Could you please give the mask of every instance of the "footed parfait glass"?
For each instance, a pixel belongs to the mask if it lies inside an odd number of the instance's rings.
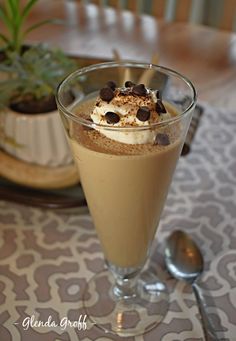
[[[192,84],[187,78],[172,70],[155,65],[130,62],[115,63],[111,62],[85,67],[71,74],[59,85],[56,98],[58,107],[73,155],[79,171],[81,182],[104,255],[107,268],[93,277],[89,282],[84,297],[84,303],[88,316],[93,323],[107,332],[112,332],[121,336],[130,336],[139,335],[151,329],[162,320],[168,309],[168,294],[164,285],[150,286],[140,279],[140,274],[150,254],[150,248],[154,239],[171,181],[186,135],[196,101],[196,93]],[[172,114],[161,119],[155,123],[138,126],[118,126],[114,124],[93,123],[90,116],[100,91],[110,80],[114,81],[117,87],[123,87],[128,80],[136,84],[144,84],[147,88],[157,90],[161,102]],[[126,138],[135,137],[139,141],[142,136],[149,136],[143,143],[126,143]]]

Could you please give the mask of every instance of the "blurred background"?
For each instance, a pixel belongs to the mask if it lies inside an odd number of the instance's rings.
[[[123,9],[130,9],[135,11],[138,13],[145,13],[151,15],[163,17],[167,21],[183,20],[187,19],[189,21],[193,23],[202,24],[222,29],[230,29],[235,30],[236,26],[235,5],[235,0],[81,0],[81,2],[98,4],[102,6],[112,6]]]

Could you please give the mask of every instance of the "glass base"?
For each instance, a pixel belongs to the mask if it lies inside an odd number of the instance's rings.
[[[95,275],[89,282],[84,297],[84,305],[86,309],[88,317],[92,323],[106,332],[110,332],[125,337],[139,335],[143,334],[156,326],[165,316],[168,310],[169,298],[165,285],[156,278],[156,283],[151,285],[140,279],[138,280],[136,294],[131,297],[123,298],[117,297],[114,292],[115,280],[111,272],[106,270]]]

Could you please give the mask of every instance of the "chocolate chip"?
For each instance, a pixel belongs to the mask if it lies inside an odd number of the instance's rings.
[[[158,99],[156,105],[156,110],[158,114],[165,113],[167,112],[165,107],[160,99]]]
[[[108,81],[106,85],[114,91],[116,87],[116,83],[114,81],[110,80],[111,81]]]
[[[160,90],[156,90],[155,94],[157,99],[163,100],[162,99],[161,91]]]
[[[150,116],[150,111],[148,107],[144,106],[143,106],[139,108],[137,112],[136,116],[139,120],[144,122],[148,120],[149,120]]]
[[[164,133],[158,133],[156,136],[155,140],[155,144],[161,145],[165,146],[170,144],[170,141],[168,135]]]
[[[146,88],[145,88],[144,84],[137,84],[139,85],[135,85],[132,90],[132,93],[139,96],[145,96],[147,92]]]
[[[113,90],[109,87],[105,87],[100,90],[100,95],[101,99],[107,102],[109,102],[113,99],[114,95],[114,94]]]
[[[120,120],[120,119],[119,115],[113,112],[107,112],[105,115],[106,120],[108,124],[114,124],[119,122]]]
[[[124,90],[120,90],[119,95],[124,96],[126,96],[130,93],[128,91]]]
[[[134,85],[136,84],[131,81],[126,81],[125,83],[125,87],[131,87],[136,86]]]

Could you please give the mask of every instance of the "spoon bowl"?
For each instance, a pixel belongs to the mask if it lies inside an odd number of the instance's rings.
[[[176,230],[168,237],[166,241],[165,254],[165,258],[166,266],[172,276],[177,279],[186,281],[191,285],[198,305],[201,318],[204,336],[206,341],[217,341],[218,339],[212,322],[209,316],[206,311],[206,305],[199,289],[196,283],[196,281],[202,273],[204,268],[204,264],[203,257],[200,250],[197,245],[189,235],[182,231]]]
[[[172,276],[178,279],[187,281],[191,283],[196,280],[196,279],[203,271],[204,264],[202,255],[198,247],[194,241],[184,231],[176,230],[169,236],[166,243],[165,254],[165,258],[167,267]]]

